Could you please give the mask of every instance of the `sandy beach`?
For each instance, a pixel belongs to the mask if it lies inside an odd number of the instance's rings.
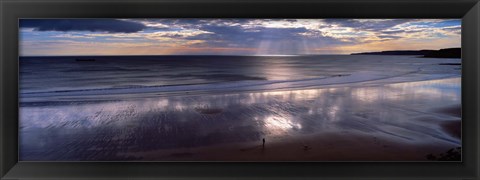
[[[142,159],[148,159],[162,161],[276,161],[424,161],[427,154],[441,154],[446,152],[447,150],[459,147],[461,135],[461,108],[457,105],[434,109],[430,112],[421,112],[435,114],[439,116],[451,116],[449,120],[437,120],[425,118],[418,118],[415,120],[426,122],[433,126],[437,126],[437,130],[441,133],[446,133],[453,142],[446,141],[441,139],[433,139],[429,142],[415,142],[415,140],[403,137],[393,138],[387,135],[397,136],[386,132],[378,133],[353,131],[346,129],[340,131],[332,130],[325,128],[320,132],[306,135],[294,136],[284,136],[274,137],[267,139],[267,143],[263,147],[261,140],[242,143],[228,143],[221,145],[215,145],[204,147],[183,148],[142,152],[132,152],[121,155],[132,156]],[[434,136],[434,135],[424,131],[425,135]],[[362,124],[363,128],[368,129],[368,125]]]
[[[426,161],[429,154],[439,155],[453,148],[461,147],[460,71],[458,66],[443,66],[438,64],[456,62],[460,59],[427,59],[392,56],[390,61],[399,64],[393,73],[388,65],[381,66],[386,60],[365,56],[363,61],[340,61],[320,63],[321,67],[349,64],[348,74],[344,72],[333,72],[323,78],[312,79],[308,74],[301,80],[277,79],[267,78],[263,79],[207,84],[160,86],[123,86],[119,88],[83,89],[34,90],[34,86],[21,94],[20,129],[20,158],[24,161],[243,161]],[[272,77],[284,77],[273,73],[284,72],[288,74],[286,63],[273,67],[268,65],[264,68],[279,68],[283,71],[270,70]],[[374,69],[360,64],[376,64]],[[266,141],[265,147],[261,146],[263,137]],[[319,63],[312,60],[313,65]],[[353,58],[347,56],[338,58]],[[310,73],[316,73],[314,68]]]
[[[193,148],[184,148],[143,152],[134,152],[123,154],[122,155],[138,157],[140,159],[145,159],[161,161],[262,161],[424,161],[427,154],[440,154],[446,152],[448,149],[456,147],[448,143],[436,142],[435,143],[418,145],[405,142],[397,142],[375,136],[360,133],[354,134],[346,132],[339,133],[321,133],[314,135],[276,139],[272,142],[268,142],[264,148],[260,142],[240,143],[234,143],[216,146]]]
[[[95,143],[102,147],[96,149],[88,148],[86,152],[77,152],[88,155],[87,151],[102,150],[111,147],[126,146],[123,150],[116,149],[110,158],[127,157],[132,160],[175,161],[335,161],[376,161],[391,160],[404,161],[408,160],[423,161],[428,153],[438,154],[460,146],[460,105],[439,105],[435,108],[417,109],[425,105],[408,102],[408,106],[399,105],[395,100],[396,93],[386,95],[377,93],[364,96],[363,92],[376,91],[379,87],[359,87],[348,90],[350,97],[345,97],[345,88],[336,88],[271,92],[200,96],[178,96],[167,101],[162,98],[157,100],[122,103],[114,102],[96,104],[86,110],[87,105],[76,105],[75,108],[81,108],[83,113],[111,107],[109,114],[113,115],[109,122],[91,121],[82,122],[94,127],[102,123],[115,127],[128,127],[111,134],[108,140]],[[68,139],[70,133],[83,136],[87,135],[87,139],[95,139],[88,136],[87,128],[80,128],[81,131],[75,130],[61,133]],[[390,103],[384,102],[374,105],[368,102],[380,97],[393,98]],[[168,109],[172,106],[167,112],[134,112],[140,109]],[[92,142],[78,141],[76,146],[81,147],[92,145]],[[169,121],[168,116],[180,118],[180,123]],[[356,105],[351,101],[352,96],[359,99],[361,103]],[[266,148],[261,147],[261,138],[266,138]],[[318,96],[335,97],[327,102]],[[79,127],[83,124],[64,124],[63,126]],[[391,91],[398,91],[398,84],[393,84]],[[433,81],[440,82],[456,81],[454,79]],[[135,142],[138,136],[143,137],[139,143]],[[155,149],[164,146],[160,149],[143,151],[138,149]],[[222,106],[221,102],[234,104]],[[135,117],[139,122],[130,122]],[[428,83],[432,81],[425,81],[418,84]],[[411,101],[416,101],[416,97],[412,97]],[[100,128],[92,131],[102,131]],[[98,121],[103,118],[97,116]],[[174,138],[169,140],[163,138]],[[32,138],[44,137],[38,136]]]

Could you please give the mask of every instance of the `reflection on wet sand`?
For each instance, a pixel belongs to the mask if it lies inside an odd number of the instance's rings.
[[[323,139],[344,134],[354,139],[358,137],[373,137],[392,143],[398,143],[421,147],[434,144],[440,151],[462,145],[460,138],[445,130],[444,123],[460,122],[460,117],[437,110],[443,108],[453,108],[460,112],[460,78],[399,83],[364,87],[358,86],[300,90],[211,94],[175,96],[119,101],[108,101],[73,104],[50,104],[30,105],[21,108],[20,151],[22,160],[151,160],[156,151],[173,151],[180,149],[194,149],[211,148],[207,151],[215,152],[214,148],[230,151],[226,146],[236,144],[240,148],[230,154],[242,153],[241,149],[248,149],[266,137],[268,145],[283,147],[281,143],[295,141],[300,137],[319,137]],[[159,160],[188,160],[191,154],[186,154],[165,158],[161,156],[152,159]],[[417,153],[415,157],[422,161],[425,154]],[[340,148],[346,144],[331,144],[332,148]],[[209,155],[205,154],[204,160],[215,160]],[[331,157],[317,160],[337,160]],[[145,152],[149,152],[147,157],[141,155]],[[351,152],[362,156],[362,152]],[[308,142],[300,139],[302,145]],[[344,140],[354,146],[356,143]]]

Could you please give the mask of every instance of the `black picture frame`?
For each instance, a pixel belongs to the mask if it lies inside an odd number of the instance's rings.
[[[0,43],[1,66],[0,92],[0,179],[163,179],[325,179],[476,179],[480,178],[479,108],[480,44],[480,4],[478,0],[297,0],[150,0],[115,0],[0,0]],[[463,161],[447,163],[431,162],[306,162],[276,163],[270,162],[260,163],[247,162],[243,163],[213,162],[18,162],[18,93],[18,18],[188,18],[205,18],[462,18],[462,24],[462,149]]]

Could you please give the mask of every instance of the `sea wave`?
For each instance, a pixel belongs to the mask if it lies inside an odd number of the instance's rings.
[[[237,91],[253,91],[266,90],[289,89],[293,89],[311,87],[317,87],[331,85],[348,84],[375,81],[404,76],[405,74],[389,75],[389,76],[375,72],[367,71],[365,72],[359,72],[352,74],[343,74],[333,75],[328,77],[290,80],[267,80],[224,82],[220,83],[204,84],[177,85],[167,86],[137,86],[114,88],[86,89],[53,91],[35,92],[28,92],[20,93],[20,98],[25,99],[31,98],[54,97],[94,96],[115,95],[121,95],[153,93],[157,94],[187,92],[185,93],[206,92]],[[415,72],[409,72],[408,74]]]

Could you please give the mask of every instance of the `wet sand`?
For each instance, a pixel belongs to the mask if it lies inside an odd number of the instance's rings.
[[[458,135],[460,118],[460,90],[459,86],[460,78],[443,79],[374,85],[341,86],[315,89],[209,94],[196,94],[117,101],[97,101],[88,103],[56,104],[23,107],[24,120],[21,125],[22,160],[40,161],[44,160],[67,161],[113,161],[117,160],[148,161],[389,161],[426,161],[426,154],[439,154],[452,148],[461,147],[461,140]],[[266,139],[265,150],[261,146],[262,138]]]
[[[457,138],[461,138],[461,134],[462,130],[461,125],[461,106],[453,106],[451,107],[443,108],[438,110],[437,112],[445,114],[450,115],[453,117],[454,117],[451,121],[447,121],[442,123],[441,126],[445,132],[446,132],[452,136]]]
[[[458,138],[462,137],[461,136],[461,120],[453,120],[451,121],[445,122],[441,125],[445,132],[446,132],[452,136]]]
[[[204,147],[184,148],[179,148],[164,150],[158,150],[143,152],[131,152],[122,155],[137,157],[139,159],[144,159],[164,161],[425,161],[428,154],[440,154],[458,146],[451,143],[436,139],[428,143],[424,142],[420,143],[410,140],[388,137],[385,134],[372,131],[362,132],[344,130],[342,131],[330,131],[326,128],[324,132],[316,133],[305,135],[275,137],[267,140],[266,146],[262,146],[261,141],[241,143],[229,143]],[[441,127],[441,131],[451,136],[451,138],[460,140],[461,134],[461,107],[458,105],[453,105],[432,109],[422,113],[440,114],[451,116],[453,120],[441,120],[433,118],[428,122]],[[201,109],[202,113],[208,114],[219,109]]]
[[[161,161],[235,161],[243,162],[256,161],[425,161],[427,155],[432,154],[441,154],[446,152],[447,150],[459,147],[442,141],[435,141],[423,144],[417,144],[399,139],[391,139],[370,133],[363,133],[348,131],[340,132],[326,132],[316,133],[312,135],[278,137],[270,140],[268,138],[265,146],[263,146],[261,141],[244,143],[230,143],[205,147],[191,148],[184,148],[143,152],[134,152],[123,154],[136,157],[140,159],[147,159]],[[450,106],[437,109],[432,112],[450,115],[457,118],[453,120],[447,120],[443,122],[431,122],[441,127],[444,132],[455,138],[461,139],[461,106]]]
[[[262,141],[245,143],[232,143],[228,144],[194,148],[184,148],[143,152],[131,152],[124,155],[137,157],[141,159],[145,159],[161,161],[256,161],[426,161],[426,154],[439,154],[455,147],[450,144],[442,142],[438,142],[427,144],[413,144],[406,142],[398,142],[373,135],[358,133],[341,132],[343,133],[321,133],[314,135],[295,137],[289,137],[276,139],[272,142],[267,142],[264,148],[260,142]]]

